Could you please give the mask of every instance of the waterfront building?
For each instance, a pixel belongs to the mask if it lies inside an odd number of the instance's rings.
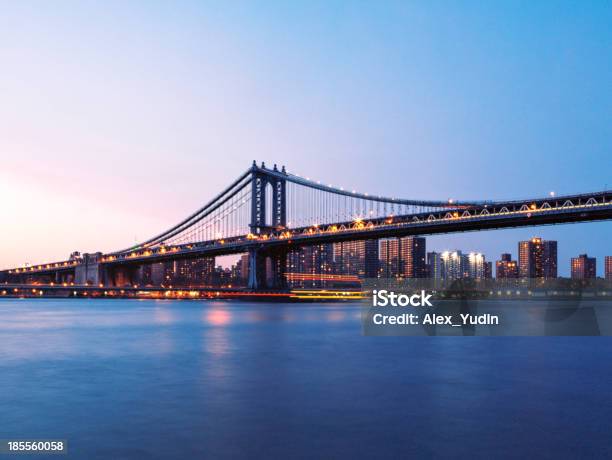
[[[517,278],[519,275],[518,264],[516,260],[512,260],[511,254],[507,253],[503,253],[500,260],[496,261],[496,278],[500,279]]]
[[[327,287],[327,275],[333,274],[334,263],[333,256],[333,243],[307,246],[290,251],[287,256],[287,267],[288,281],[291,287],[310,288],[322,288]]]
[[[379,273],[381,278],[395,278],[399,277],[400,271],[399,241],[396,237],[391,239],[386,239],[380,240],[379,247]]]
[[[443,279],[443,268],[442,264],[441,253],[433,251],[428,253],[427,254],[427,277],[435,279]]]
[[[571,279],[592,279],[596,278],[596,259],[587,256],[587,254],[583,254],[571,259]]]
[[[363,240],[359,241],[351,241],[336,243],[333,246],[333,272],[337,275],[354,275],[361,279],[368,278],[376,278],[378,273],[378,240]]]
[[[485,278],[486,269],[486,265],[485,256],[480,253],[471,252],[467,255],[462,256],[463,260],[463,278],[481,279]]]
[[[426,240],[424,237],[412,236],[399,239],[399,267],[400,275],[405,278],[424,278],[427,272],[426,261]]]
[[[607,256],[605,257],[604,270],[604,275],[606,280],[612,281],[612,256]]]
[[[485,271],[484,278],[487,279],[492,279],[493,275],[492,261],[485,261]]]
[[[519,276],[522,278],[541,278],[548,279],[557,278],[557,241],[546,241],[538,237],[534,237],[531,240],[519,242],[518,246],[519,258]]]
[[[426,241],[425,237],[412,236],[408,237],[385,239],[380,241],[379,250],[380,257],[379,264],[380,267],[379,272],[381,278],[423,278],[427,276],[426,248]]]

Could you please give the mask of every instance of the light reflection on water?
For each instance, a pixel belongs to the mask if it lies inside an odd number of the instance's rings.
[[[417,456],[477,457],[526,456],[539,448],[552,457],[576,451],[585,456],[611,455],[607,429],[612,406],[610,353],[612,342],[608,337],[577,338],[431,337],[362,337],[359,306],[352,304],[275,304],[211,301],[53,300],[0,300],[0,425],[3,437],[56,437],[70,440],[70,458],[305,458],[373,458]]]

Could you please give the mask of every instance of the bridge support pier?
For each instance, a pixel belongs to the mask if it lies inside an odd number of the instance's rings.
[[[83,263],[75,268],[75,284],[80,285],[98,285],[101,281],[101,266],[100,261],[102,257],[102,253],[100,252],[90,254],[83,254]]]
[[[249,259],[248,269],[249,271],[247,287],[250,289],[255,290],[261,289],[266,287],[266,277],[265,271],[266,259],[261,250],[255,248],[251,248],[248,253]]]
[[[270,256],[271,262],[271,272],[272,278],[270,287],[274,289],[286,289],[287,285],[286,278],[287,256],[287,250],[283,248],[279,250],[274,251]]]
[[[272,289],[276,290],[285,289],[287,285],[286,280],[286,276],[287,250],[283,248],[269,252],[265,252],[261,249],[253,248],[249,250],[249,273],[247,287],[253,290]],[[269,272],[267,269],[269,264]]]

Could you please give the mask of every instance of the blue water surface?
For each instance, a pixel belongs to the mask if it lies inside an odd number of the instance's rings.
[[[55,458],[101,459],[282,458],[526,458],[602,457],[612,455],[612,338],[606,337],[365,337],[361,335],[360,308],[353,304],[275,304],[220,301],[76,300],[0,300],[0,438],[56,438],[69,440],[69,455]]]

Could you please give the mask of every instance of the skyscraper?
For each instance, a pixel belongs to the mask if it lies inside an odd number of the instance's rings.
[[[460,279],[466,277],[467,269],[466,259],[459,249],[455,251],[446,251],[441,254],[442,270],[442,279],[453,280]]]
[[[426,251],[426,241],[425,237],[411,236],[410,237],[396,238],[380,240],[379,247],[379,253],[380,257],[379,266],[379,273],[382,278],[422,278],[427,276]]]
[[[474,252],[468,254],[464,254],[459,250],[454,251],[446,251],[441,253],[435,252],[431,252],[427,253],[427,269],[428,277],[436,279],[456,280],[465,278],[480,279],[491,278],[492,263],[487,263],[483,254]]]
[[[400,274],[406,278],[424,278],[426,275],[426,239],[423,237],[412,236],[399,239],[399,252]]]
[[[549,279],[557,277],[557,241],[546,241],[534,236],[531,240],[525,241],[521,241],[518,246],[519,252],[519,276],[522,278],[540,278]]]
[[[468,277],[474,279],[484,279],[486,271],[486,265],[485,256],[480,253],[470,252],[469,254],[463,256],[463,277]]]
[[[172,283],[178,286],[192,287],[210,285],[212,281],[213,274],[215,270],[215,261],[214,257],[199,257],[201,258],[178,260],[173,263],[173,276]]]
[[[324,275],[333,273],[333,244],[328,243],[316,245],[306,246],[290,251],[287,257],[287,272],[290,276],[293,274],[300,274],[308,276],[299,277],[290,283],[295,287],[307,287],[318,288],[325,287],[326,283]]]
[[[378,240],[363,240],[359,241],[351,241],[336,243],[333,246],[334,273],[340,275],[355,275],[362,279],[365,278],[376,278],[378,275]]]
[[[596,278],[596,259],[588,257],[587,254],[583,254],[571,259],[571,275],[572,279],[591,279]]]
[[[605,258],[604,271],[605,279],[608,280],[612,281],[612,256],[606,256]]]
[[[427,274],[428,278],[437,279],[443,279],[443,270],[441,254],[434,251],[427,253]]]
[[[384,239],[379,241],[379,272],[381,278],[397,278],[400,273],[399,239],[394,238],[392,239]]]
[[[490,261],[485,261],[485,269],[484,278],[487,279],[491,279],[493,274],[492,262]]]
[[[246,282],[247,279],[248,281],[249,271],[249,255],[247,254],[243,254],[240,258],[237,264],[239,268],[238,273],[238,277],[242,280]]]
[[[511,259],[511,254],[505,253],[501,255],[501,260],[496,261],[496,277],[499,279],[514,278],[518,278],[519,275],[518,270],[518,266],[517,262]]]

